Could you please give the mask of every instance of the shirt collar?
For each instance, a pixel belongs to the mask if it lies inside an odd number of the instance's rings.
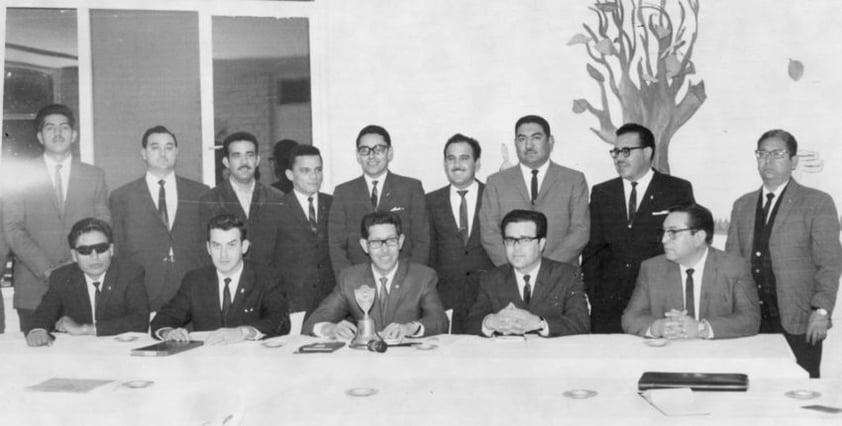
[[[513,267],[513,270],[517,276],[521,278],[525,275],[530,275],[531,279],[531,283],[534,284],[537,280],[537,276],[540,270],[541,265],[541,261],[539,258],[539,262],[530,270],[522,273]]]
[[[100,284],[100,288],[102,288],[102,283],[104,283],[105,276],[107,272],[106,270],[98,279],[94,279],[85,273],[83,273],[84,276],[87,284],[92,286],[94,282],[99,282]]]
[[[365,180],[368,187],[370,188],[372,187],[372,183],[375,179],[378,183],[378,189],[382,189],[382,187],[383,187],[389,171],[387,168],[382,175],[376,178],[373,178],[368,175],[364,173],[363,172],[363,176]]]
[[[233,178],[229,177],[229,184],[231,185],[232,189],[235,193],[239,193],[238,188],[240,188],[239,184],[235,182],[234,182]],[[252,179],[252,181],[248,191],[248,195],[253,194],[256,184],[256,179]]]
[[[478,188],[479,184],[477,182],[475,178],[471,184],[467,187],[463,189],[457,189],[454,185],[450,184],[450,192],[452,196],[459,197],[458,191],[467,190],[468,194],[472,194],[476,195],[478,192]]]
[[[638,183],[638,187],[648,187],[649,184],[654,174],[651,168],[647,169],[647,170],[645,174],[635,181],[633,181]],[[624,180],[629,186],[632,181],[624,179]]]
[[[704,266],[709,252],[709,248],[706,244],[703,254],[697,262],[693,265],[686,267],[680,264],[679,265],[683,276],[687,269],[694,269],[694,272],[703,271]]]
[[[538,170],[538,176],[544,176],[548,168],[551,161],[548,159],[544,164],[537,168],[532,168],[527,166],[522,163],[519,163],[522,173],[526,176],[531,176],[532,170]]]
[[[774,198],[776,199],[780,196],[783,191],[787,186],[791,179],[787,179],[787,181],[786,181],[773,190],[768,189],[764,184],[762,187],[762,194],[765,200],[765,196],[770,193],[774,194]]]
[[[301,205],[306,208],[309,204],[309,202],[308,198],[312,196],[308,195],[306,195],[298,191],[297,189],[293,188],[293,192],[295,196],[298,200]],[[314,206],[316,202],[317,204],[318,198],[318,193],[316,193],[312,195]]]
[[[171,171],[171,172],[166,175],[163,179],[167,188],[175,188],[175,173]],[[158,181],[162,179],[156,177],[148,171],[145,176],[147,184],[151,187],[158,187]]]
[[[391,283],[396,273],[400,263],[399,260],[392,269],[392,270],[385,274],[381,274],[378,270],[377,271],[372,263],[370,266],[377,285],[379,286],[379,279],[386,276],[388,285],[391,287]]]
[[[219,283],[224,283],[224,278],[231,278],[231,282],[236,285],[239,283],[242,272],[244,268],[244,264],[242,260],[237,269],[228,275],[224,275],[217,270],[216,271]]]
[[[54,169],[58,165],[62,165],[62,170],[66,170],[69,167],[72,160],[72,155],[68,155],[65,159],[60,162],[55,161],[50,157],[45,154],[42,157],[49,169]]]

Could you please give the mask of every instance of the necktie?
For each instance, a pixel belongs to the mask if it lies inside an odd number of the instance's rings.
[[[638,183],[636,182],[631,182],[632,187],[629,198],[628,213],[628,224],[631,225],[635,216],[636,212],[637,196],[636,187]]]
[[[92,308],[92,313],[93,313],[92,317],[95,323],[96,321],[96,309],[98,305],[99,307],[101,295],[100,283],[101,282],[97,281],[92,283],[96,290],[94,302],[94,306]]]
[[[775,195],[772,193],[768,193],[766,196],[767,200],[763,207],[764,223],[768,223],[769,217],[769,213],[771,209],[772,205]]]
[[[685,285],[685,308],[688,316],[695,319],[695,305],[694,286],[694,282],[693,277],[694,269],[686,269],[686,276],[687,274]]]
[[[523,297],[524,304],[529,305],[531,298],[531,285],[529,284],[530,276],[528,275],[524,275],[523,278],[524,282]]]
[[[309,196],[308,199],[309,204],[308,211],[308,219],[311,229],[313,233],[317,233],[318,227],[317,229],[316,214],[315,209],[313,203],[313,196]]]
[[[231,295],[229,285],[231,281],[231,278],[224,278],[224,287],[222,305],[222,312],[223,326],[227,326],[227,317],[230,310],[232,304],[231,299]]]
[[[538,180],[537,176],[538,174],[538,170],[534,169],[530,172],[532,173],[531,184],[531,201],[534,206],[536,199],[537,201],[538,193]]]
[[[378,192],[377,187],[378,181],[374,180],[373,182],[372,180],[371,202],[373,209],[377,210],[378,200]]]
[[[158,201],[158,214],[166,228],[169,229],[169,221],[166,200],[165,180],[162,179],[158,181],[159,186]]]
[[[467,203],[465,197],[468,191],[466,190],[459,190],[456,192],[460,195],[461,199],[459,211],[459,231],[462,237],[464,243],[467,245],[469,234],[468,222]]]
[[[64,203],[64,197],[63,184],[61,175],[60,171],[62,167],[61,163],[55,166],[54,180],[55,179],[54,187],[56,192],[56,198],[58,203],[59,211],[63,213]]]
[[[380,284],[381,282],[379,298],[380,296],[380,303],[381,315],[385,315],[388,305],[388,294],[386,285],[388,280],[386,277],[380,277]]]

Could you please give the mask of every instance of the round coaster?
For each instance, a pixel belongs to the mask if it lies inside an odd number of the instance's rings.
[[[285,342],[281,340],[270,340],[262,342],[262,346],[266,347],[267,348],[279,348],[285,346]]]
[[[648,339],[644,340],[644,344],[650,347],[661,347],[665,346],[670,342],[666,339],[658,338],[654,339]]]
[[[816,391],[801,389],[796,390],[786,391],[784,395],[790,398],[802,400],[806,400],[813,399],[820,397],[821,393]]]
[[[129,335],[119,335],[114,337],[114,340],[121,342],[131,342],[137,340],[138,338],[137,336]]]
[[[128,388],[134,389],[138,389],[145,388],[150,386],[155,383],[153,381],[145,380],[131,380],[133,381],[129,381],[122,383],[122,386]]]
[[[586,389],[572,389],[574,390],[565,391],[562,395],[568,398],[575,399],[585,399],[593,397],[599,394],[595,391]]]
[[[345,391],[346,395],[354,397],[366,397],[374,395],[379,391],[374,388],[358,387],[360,388],[352,388]]]
[[[418,350],[427,351],[436,349],[439,345],[423,342],[425,343],[419,343],[415,345],[414,344],[414,348]]]

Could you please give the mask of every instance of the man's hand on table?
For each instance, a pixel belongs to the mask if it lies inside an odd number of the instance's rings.
[[[541,323],[540,318],[528,311],[516,307],[511,303],[496,313],[487,315],[483,323],[485,327],[492,331],[504,334],[523,334],[541,328]]]
[[[396,323],[390,323],[381,333],[382,338],[388,340],[395,340],[399,341],[406,337],[412,337],[418,329],[418,324],[414,322],[409,323],[402,324]]]
[[[34,347],[37,346],[44,346],[51,345],[54,339],[46,330],[40,329],[34,329],[29,332],[26,337],[27,344]]]
[[[60,332],[65,332],[73,336],[86,335],[95,335],[95,328],[90,324],[79,324],[70,317],[65,315],[58,320],[55,325],[55,329]]]
[[[322,331],[325,337],[347,340],[351,339],[355,336],[357,329],[352,323],[346,320],[344,320],[336,324],[330,323],[323,326]]]
[[[241,342],[257,334],[255,330],[251,329],[251,327],[237,327],[233,328],[221,328],[214,331],[209,334],[205,341],[209,345],[229,344]]]
[[[186,342],[190,341],[190,337],[189,333],[186,329],[182,328],[175,328],[165,331],[161,337],[164,341]]]

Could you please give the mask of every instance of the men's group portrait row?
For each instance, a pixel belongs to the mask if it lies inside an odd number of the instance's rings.
[[[695,201],[691,182],[653,169],[656,142],[650,129],[631,122],[620,127],[609,153],[618,177],[588,188],[584,174],[549,160],[556,141],[547,120],[534,114],[519,118],[514,125],[514,143],[520,164],[491,174],[485,184],[475,177],[481,166],[481,143],[458,133],[443,143],[443,165],[449,184],[426,194],[420,180],[395,174],[389,166],[397,150],[386,128],[366,125],[356,137],[356,157],[363,175],[335,187],[332,196],[322,192],[323,162],[318,148],[281,140],[272,159],[282,183],[268,186],[255,178],[260,161],[257,137],[247,132],[230,133],[221,145],[227,177],[213,189],[174,173],[178,150],[177,136],[163,125],[152,127],[139,139],[147,174],[109,193],[102,169],[83,163],[71,153],[78,136],[73,112],[64,105],[49,105],[39,112],[34,123],[44,154],[3,173],[1,253],[14,252],[14,305],[29,346],[49,345],[58,333],[107,336],[129,331],[149,332],[158,339],[186,341],[192,331],[209,331],[207,342],[223,344],[290,333],[290,312],[305,312],[301,334],[350,340],[363,313],[354,291],[366,285],[376,292],[370,315],[383,338],[421,337],[450,332],[486,336],[533,333],[546,337],[588,333],[629,333],[648,338],[719,339],[773,332],[785,336],[798,362],[813,377],[819,377],[823,341],[827,335],[842,270],[839,217],[829,194],[799,184],[791,175],[798,162],[797,140],[785,130],[768,130],[757,139],[755,154],[761,184],[734,202],[724,251],[713,247],[714,221],[712,212]]]

